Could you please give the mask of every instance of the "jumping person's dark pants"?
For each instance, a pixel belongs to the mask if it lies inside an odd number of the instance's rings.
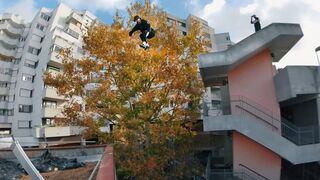
[[[142,41],[146,41],[147,39],[147,38],[150,39],[154,37],[155,35],[155,33],[152,29],[149,33],[148,37],[147,37],[146,37],[147,31],[144,31],[144,32],[140,34],[140,38]]]

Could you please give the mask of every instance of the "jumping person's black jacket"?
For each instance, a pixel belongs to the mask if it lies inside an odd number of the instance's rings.
[[[149,31],[151,30],[151,26],[150,26],[149,22],[143,19],[141,19],[141,23],[139,24],[137,23],[129,33],[130,36],[136,31],[140,30],[142,34],[144,31]]]

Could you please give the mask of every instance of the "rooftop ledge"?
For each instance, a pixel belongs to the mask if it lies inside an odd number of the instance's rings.
[[[227,72],[232,69],[241,64],[247,60],[265,49],[269,49],[270,53],[273,58],[273,62],[278,62],[299,40],[303,35],[303,33],[299,24],[279,23],[273,23],[244,39],[243,40],[224,51],[208,53],[199,55],[199,66],[201,75],[205,85],[211,84],[214,79],[221,77],[226,76]]]

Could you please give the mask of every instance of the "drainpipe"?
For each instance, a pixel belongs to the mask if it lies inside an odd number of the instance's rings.
[[[320,62],[318,54],[319,50],[320,52],[320,47],[319,45],[316,49],[315,47],[315,51],[318,63],[317,72],[317,77],[316,75],[317,79],[316,78],[317,86],[317,94],[318,92],[317,100],[317,105],[319,106],[318,102],[320,101],[318,99],[320,98],[319,93],[320,93],[319,91],[320,81],[319,83],[320,77]],[[318,141],[319,137],[320,136],[318,131],[312,133],[317,136],[316,137],[315,141]],[[319,115],[320,117],[320,113],[318,110],[318,124],[320,124],[320,120]],[[316,129],[318,129],[317,127]],[[319,110],[319,107],[318,108]]]

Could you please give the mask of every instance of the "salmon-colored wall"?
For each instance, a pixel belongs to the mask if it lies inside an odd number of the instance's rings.
[[[265,50],[253,57],[229,72],[228,73],[229,90],[231,96],[235,95],[239,95],[244,96],[254,101],[267,108],[275,114],[273,115],[280,115],[280,109],[276,97],[274,79],[273,80],[274,74],[274,68],[272,64],[272,59],[268,50]]]
[[[237,132],[233,132],[233,157],[234,169],[240,171],[244,168],[239,166],[239,164],[243,164],[258,173],[271,180],[280,180],[281,170],[281,158],[277,155],[268,149],[258,144],[254,141],[249,139],[243,135]]]
[[[274,81],[274,68],[272,65],[272,59],[268,50],[264,50],[229,72],[228,73],[229,91],[231,96],[235,96],[237,95],[244,96],[270,110],[276,117],[280,117],[280,109],[276,97]],[[275,180],[280,179],[281,163],[281,158],[276,154],[259,144],[250,140],[249,138],[243,136],[238,133],[233,133],[233,154],[234,160],[233,160],[235,171],[239,168],[238,164],[243,164],[247,166],[270,179]],[[280,124],[277,124],[279,130],[281,129]]]

